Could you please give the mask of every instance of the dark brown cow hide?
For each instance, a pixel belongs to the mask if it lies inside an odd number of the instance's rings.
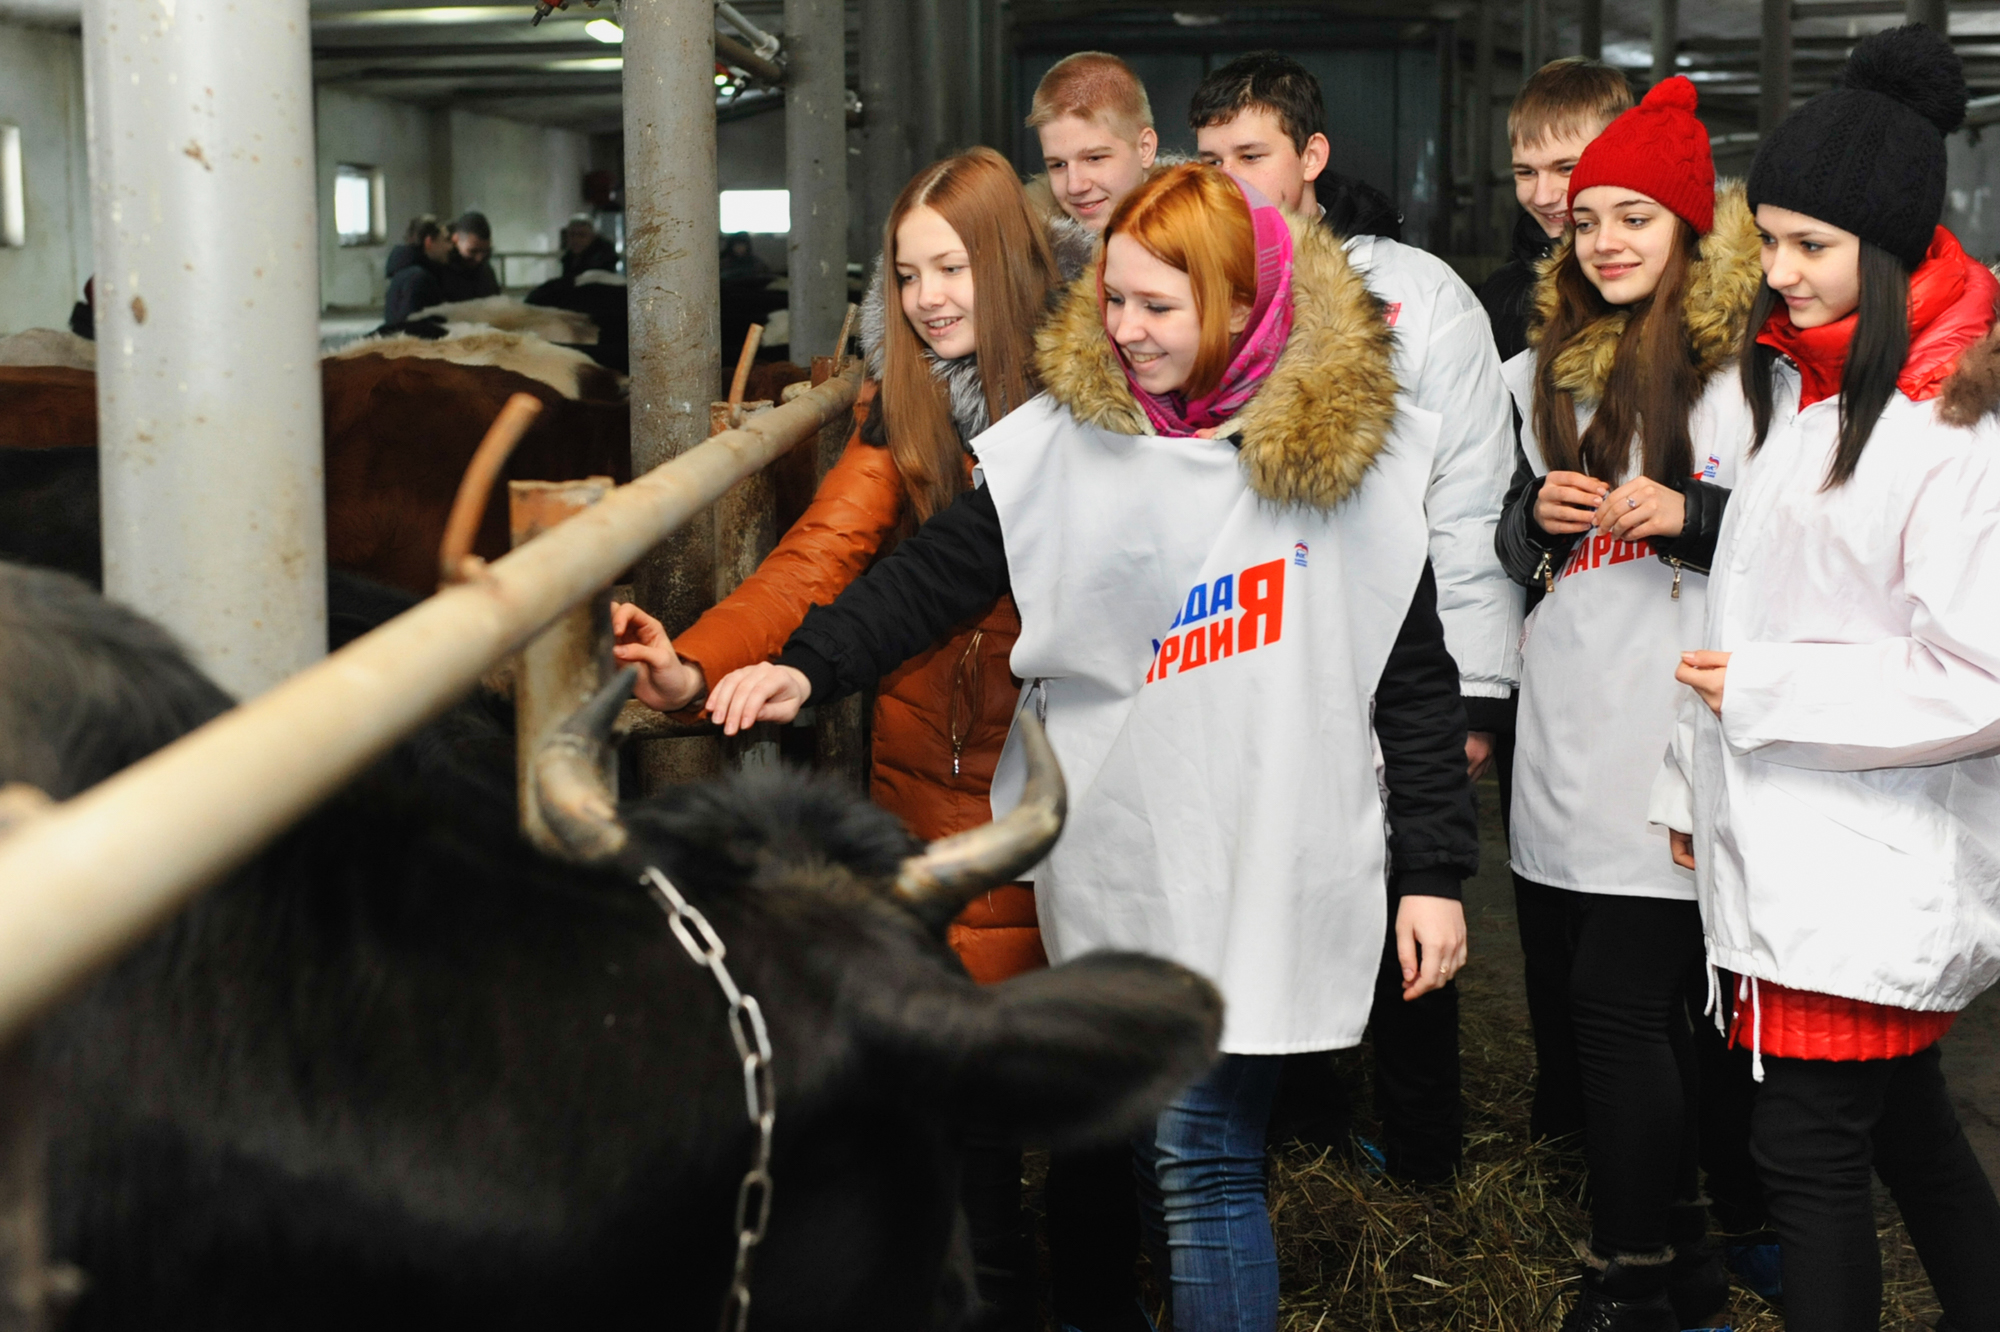
[[[543,412],[517,449],[504,474],[507,479],[569,480],[597,474],[629,481],[629,409],[623,401],[575,401],[530,378],[492,366],[468,366],[432,359],[363,356],[322,362],[329,565],[420,596],[436,589],[439,545],[456,488],[483,434],[510,395],[530,393],[543,403]],[[0,367],[0,557],[59,568],[101,582],[97,518],[96,415],[94,374],[58,367]],[[496,485],[473,549],[484,558],[496,559],[508,550],[506,488]]]

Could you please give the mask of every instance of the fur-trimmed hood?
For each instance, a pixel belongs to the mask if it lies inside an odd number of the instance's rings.
[[[1337,235],[1316,223],[1294,218],[1293,331],[1275,367],[1252,399],[1230,421],[1223,432],[1237,439],[1247,479],[1254,492],[1273,502],[1330,509],[1354,492],[1386,442],[1396,416],[1398,385],[1392,366],[1394,339],[1381,304],[1349,262]],[[1102,325],[1097,298],[1097,262],[1070,286],[1057,312],[1037,337],[1037,363],[1043,388],[1082,424],[1125,434],[1152,433]]]
[[[976,354],[949,360],[940,360],[927,349],[923,352],[935,377],[947,390],[950,412],[963,444],[992,425]],[[859,333],[867,378],[879,380],[882,375],[887,312],[886,280],[881,256],[877,257],[859,316]],[[1060,277],[1065,283],[1074,279],[1091,263],[1096,239],[1081,224],[1064,216],[1047,223],[1048,234]]]
[[[1699,256],[1692,267],[1683,314],[1683,327],[1702,383],[1737,358],[1750,308],[1762,284],[1759,234],[1740,181],[1724,181],[1718,185],[1713,228],[1699,243]],[[1586,326],[1556,355],[1554,382],[1585,406],[1597,404],[1609,377],[1619,342],[1630,320],[1629,312],[1616,309]],[[1557,310],[1556,271],[1573,250],[1573,233],[1565,237],[1538,267],[1528,338],[1531,347],[1539,347],[1541,330]]]

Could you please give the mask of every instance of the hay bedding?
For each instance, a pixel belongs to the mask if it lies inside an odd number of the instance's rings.
[[[1433,1328],[1462,1332],[1538,1332],[1556,1325],[1569,1302],[1576,1266],[1571,1241],[1589,1233],[1582,1197],[1582,1162],[1576,1154],[1526,1142],[1533,1052],[1525,1021],[1510,1021],[1505,1000],[1475,978],[1463,985],[1462,1034],[1467,1116],[1466,1161],[1453,1187],[1426,1190],[1372,1177],[1346,1154],[1287,1145],[1271,1154],[1271,1198],[1281,1266],[1283,1332],[1411,1332]],[[1884,1329],[1928,1329],[1939,1316],[1935,1300],[1892,1204],[1884,1196],[1879,1209],[1885,1256]],[[1740,1287],[1734,1295],[1730,1324],[1740,1332],[1781,1332],[1783,1316]],[[1349,1055],[1342,1070],[1364,1079],[1369,1060]],[[1357,1119],[1357,1130],[1370,1134],[1374,1126]]]
[[[1527,1140],[1534,1062],[1496,791],[1489,777],[1480,790],[1483,873],[1465,886],[1473,965],[1460,977],[1462,1065],[1466,1115],[1466,1160],[1453,1186],[1429,1189],[1398,1184],[1363,1170],[1358,1153],[1293,1143],[1275,1146],[1269,1158],[1269,1192],[1281,1272],[1280,1332],[1549,1332],[1569,1305],[1577,1267],[1573,1243],[1589,1234],[1580,1154]],[[1884,1256],[1884,1330],[1914,1332],[1934,1326],[1940,1310],[1891,1200],[1877,1187],[1877,1212]],[[1380,1129],[1361,1109],[1372,1104],[1371,1057],[1365,1046],[1336,1056],[1339,1072],[1350,1093],[1355,1132],[1375,1139]],[[1736,1332],[1783,1332],[1782,1314],[1738,1287],[1727,1319]],[[1044,1152],[1029,1153],[1026,1199],[1041,1246],[1040,1187],[1047,1166]],[[1146,1275],[1149,1307],[1164,1315],[1161,1283]]]

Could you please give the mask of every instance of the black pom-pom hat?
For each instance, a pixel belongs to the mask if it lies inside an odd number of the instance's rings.
[[[1872,35],[1857,45],[1831,90],[1813,98],[1782,121],[1760,147],[1746,185],[1751,208],[1769,204],[1801,213],[1855,234],[1890,253],[1912,271],[1922,262],[1943,212],[1946,170],[1945,136],[1963,124],[1967,94],[1961,61],[1946,38],[1923,25],[1907,25]]]

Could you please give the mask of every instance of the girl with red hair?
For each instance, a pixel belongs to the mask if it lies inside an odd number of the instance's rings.
[[[1034,875],[1043,942],[1053,961],[1110,948],[1173,958],[1219,986],[1227,1005],[1220,1063],[1192,1088],[1161,1088],[1135,1139],[1156,1269],[1168,1274],[1179,1332],[1276,1328],[1278,1275],[1262,1180],[1263,1139],[1283,1054],[1356,1045],[1368,1018],[1387,910],[1395,903],[1408,998],[1441,986],[1465,960],[1459,881],[1477,866],[1457,669],[1443,644],[1423,504],[1440,422],[1401,396],[1385,312],[1327,231],[1298,222],[1217,169],[1191,164],[1164,171],[1129,196],[1111,218],[1099,267],[1076,282],[1037,344],[1042,394],[972,442],[985,484],[963,495],[793,635],[780,659],[719,681],[709,707],[728,731],[864,687],[929,644],[970,607],[1011,590],[1023,625],[1010,662],[1040,710],[1071,787],[1068,833]],[[995,808],[1012,806],[1021,769],[1011,746],[995,775]]]

